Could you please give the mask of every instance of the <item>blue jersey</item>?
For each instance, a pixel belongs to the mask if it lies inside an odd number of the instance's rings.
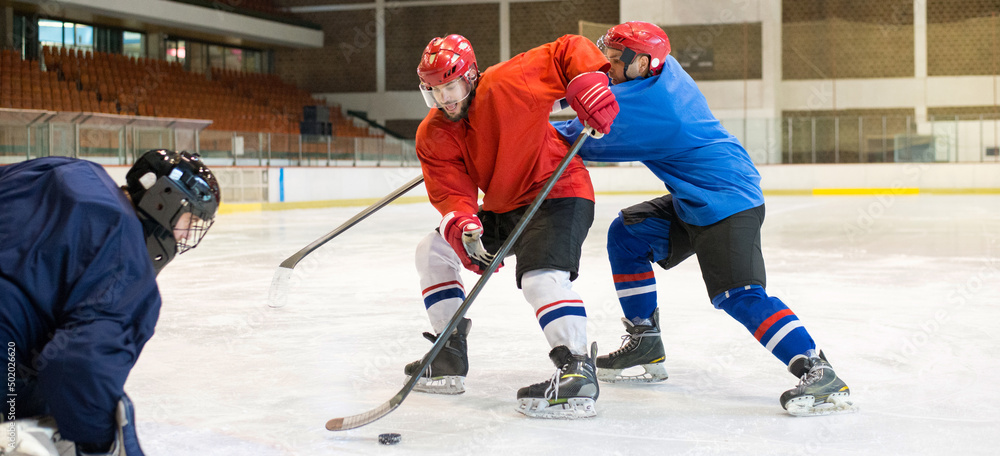
[[[147,340],[152,336],[161,304],[153,266],[146,249],[142,226],[130,202],[102,167],[91,162],[61,157],[48,157],[0,167],[0,342],[15,349],[18,386],[18,415],[52,414],[64,438],[78,442],[97,443],[111,440],[115,430],[113,410],[123,394],[124,382]]]
[[[667,56],[661,75],[614,84],[611,88],[621,108],[608,134],[601,139],[586,141],[578,153],[584,160],[602,162],[640,161],[665,183],[672,196],[678,216],[688,224],[700,226],[710,225],[738,212],[758,206],[764,202],[760,186],[760,176],[746,151],[736,138],[727,132],[710,111],[706,100],[695,83],[672,56]],[[579,119],[552,123],[568,142],[573,142],[582,130]]]

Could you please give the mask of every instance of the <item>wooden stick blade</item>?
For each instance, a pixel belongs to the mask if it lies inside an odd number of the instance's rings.
[[[371,423],[387,415],[400,405],[401,401],[395,401],[391,400],[384,403],[378,407],[369,411],[359,414],[346,417],[336,418],[329,420],[326,424],[326,429],[332,431],[338,431],[354,429]]]

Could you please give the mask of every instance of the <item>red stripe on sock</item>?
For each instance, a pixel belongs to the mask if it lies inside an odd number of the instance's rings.
[[[539,308],[536,312],[536,318],[545,310],[554,306],[565,303],[576,303],[583,304],[582,300],[564,300],[560,301],[557,301],[543,306]]]
[[[782,318],[789,315],[793,315],[792,309],[785,309],[777,312],[765,320],[758,328],[754,334],[754,336],[759,342],[763,336],[771,327],[773,325]]]
[[[651,269],[650,271],[642,273],[634,274],[613,274],[613,281],[617,283],[644,280],[654,278],[654,273]]]
[[[432,290],[446,286],[457,284],[461,289],[461,285],[460,282],[456,281],[449,281],[451,282],[447,282],[434,285],[428,288],[423,290],[422,295],[427,293]]]

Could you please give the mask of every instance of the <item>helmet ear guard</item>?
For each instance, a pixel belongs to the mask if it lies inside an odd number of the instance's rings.
[[[146,247],[155,270],[157,274],[177,255],[178,250],[176,241],[171,231],[165,229],[159,225],[150,225],[144,222],[143,224],[146,240]]]

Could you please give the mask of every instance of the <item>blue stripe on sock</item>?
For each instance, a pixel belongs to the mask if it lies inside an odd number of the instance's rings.
[[[548,312],[539,318],[539,324],[543,330],[549,323],[558,318],[572,315],[586,317],[585,307],[580,306],[567,306]]]
[[[429,308],[433,305],[443,300],[454,298],[465,299],[464,291],[459,287],[455,287],[436,292],[429,295],[424,298],[425,308]]]

